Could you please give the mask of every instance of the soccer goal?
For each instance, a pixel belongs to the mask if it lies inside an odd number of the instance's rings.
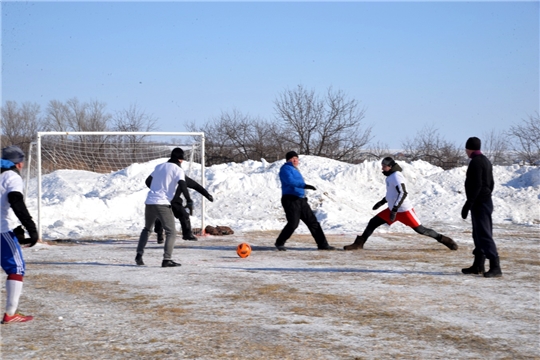
[[[31,145],[28,156],[26,174],[26,187],[25,195],[29,193],[35,196],[37,211],[37,222],[39,237],[43,239],[43,216],[47,209],[43,205],[44,199],[48,201],[57,195],[46,192],[51,190],[43,188],[44,180],[48,177],[54,177],[56,172],[66,170],[74,170],[73,176],[76,182],[78,171],[82,174],[89,172],[97,174],[109,174],[121,171],[135,164],[143,164],[159,159],[169,159],[172,148],[181,147],[185,153],[185,160],[182,167],[187,175],[205,187],[204,144],[205,138],[203,132],[38,132],[36,141]],[[194,228],[199,221],[203,233],[205,226],[205,204],[204,197],[200,197],[200,211],[193,214],[195,218]],[[48,240],[56,240],[49,236]],[[144,207],[143,203],[139,206]]]

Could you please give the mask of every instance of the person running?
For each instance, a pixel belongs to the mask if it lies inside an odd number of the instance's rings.
[[[282,194],[281,203],[285,212],[287,223],[279,235],[275,242],[276,248],[280,251],[286,251],[285,243],[295,231],[301,219],[306,224],[310,232],[314,238],[319,250],[335,250],[335,247],[330,246],[321,227],[312,210],[309,206],[305,197],[305,189],[316,190],[314,186],[305,184],[303,177],[298,169],[299,161],[298,153],[291,151],[286,154],[286,162],[280,169],[279,175],[282,187]]]
[[[188,202],[186,207],[183,206],[183,202],[181,196],[182,192],[180,187],[178,187],[171,203],[173,214],[180,221],[182,232],[182,240],[197,241],[197,237],[193,234],[190,219],[192,208],[192,203]],[[211,202],[213,202],[213,197],[207,190],[194,180],[186,175],[185,179],[187,187],[193,189],[203,195]],[[161,245],[164,241],[163,234],[163,227],[160,220],[156,218],[154,229],[154,231],[157,235],[157,243]],[[147,185],[149,188],[153,177],[149,176],[146,181]],[[190,210],[189,214],[187,213],[186,208]]]
[[[344,246],[344,250],[352,250],[363,249],[364,244],[374,231],[378,227],[386,223],[390,225],[398,221],[410,227],[419,234],[432,237],[452,250],[457,250],[458,246],[452,239],[423,226],[421,224],[408,197],[405,178],[402,173],[402,168],[390,157],[385,157],[382,161],[382,167],[383,173],[386,177],[386,196],[372,207],[374,211],[388,202],[388,207],[379,213],[370,220],[362,235],[357,236],[353,244]]]
[[[497,248],[492,235],[492,220],[493,204],[491,195],[494,187],[494,182],[491,162],[481,151],[481,140],[476,137],[472,137],[467,140],[465,148],[467,156],[471,159],[466,172],[465,189],[467,199],[462,209],[461,215],[465,220],[470,210],[471,215],[472,229],[472,234],[475,247],[473,251],[474,261],[471,267],[462,269],[463,274],[482,274],[486,277],[498,277],[502,276],[502,272]],[[485,273],[485,262],[486,256],[489,260],[490,264],[490,270]]]
[[[26,267],[19,241],[27,243],[31,248],[38,242],[38,234],[36,226],[25,205],[23,194],[23,182],[20,173],[24,165],[24,153],[18,146],[8,146],[2,150],[0,184],[1,226],[1,267],[7,273],[6,288],[6,309],[1,323],[8,323],[25,322],[33,320],[33,316],[26,316],[17,312],[19,301],[22,291]],[[18,239],[10,225],[10,219],[13,212],[29,233],[31,240],[24,241],[24,231],[18,232],[23,238]]]
[[[174,215],[171,209],[171,203],[178,185],[189,203],[191,200],[185,181],[185,175],[181,165],[184,158],[184,151],[180,148],[174,148],[171,153],[170,159],[165,163],[157,165],[151,174],[152,178],[149,191],[145,203],[145,226],[140,234],[135,261],[137,265],[144,265],[143,256],[145,247],[148,241],[149,234],[154,226],[155,220],[159,219],[163,225],[166,235],[162,267],[174,267],[182,265],[171,259],[176,239],[176,231]]]

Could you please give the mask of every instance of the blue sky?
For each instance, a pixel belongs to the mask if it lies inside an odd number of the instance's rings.
[[[491,130],[502,131],[539,110],[539,2],[522,2],[128,2],[2,2],[2,101],[37,102],[44,111],[50,100],[65,101],[76,96],[80,101],[97,100],[106,103],[110,112],[128,108],[133,104],[158,119],[159,131],[185,131],[188,120],[203,123],[233,109],[269,120],[274,118],[274,101],[284,91],[301,85],[322,95],[330,86],[359,101],[366,110],[365,124],[373,126],[374,139],[395,148],[426,126],[435,126],[442,137],[461,146],[469,136],[481,136]]]

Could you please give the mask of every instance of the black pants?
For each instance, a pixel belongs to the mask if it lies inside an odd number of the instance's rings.
[[[192,235],[192,230],[189,215],[185,209],[186,208],[180,207],[182,208],[177,208],[173,215],[179,219],[181,226],[183,238]],[[154,232],[157,234],[163,234],[163,227],[159,219],[156,219],[154,227]]]
[[[492,220],[493,204],[491,198],[488,200],[474,204],[471,210],[472,232],[475,248],[473,251],[474,256],[483,254],[487,259],[494,259],[498,257],[498,253],[497,248],[492,236]]]
[[[280,199],[286,215],[287,223],[276,240],[275,245],[278,246],[283,246],[285,243],[292,235],[298,226],[300,219],[305,223],[318,246],[318,248],[323,248],[328,246],[327,240],[321,227],[312,210],[309,206],[306,198],[301,198],[290,195],[285,195]]]

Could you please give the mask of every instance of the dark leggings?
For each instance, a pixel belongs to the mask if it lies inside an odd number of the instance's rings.
[[[387,222],[378,216],[374,216],[369,222],[362,235],[363,238],[367,240],[371,236],[375,229]],[[433,230],[425,227],[421,225],[417,226],[419,227],[413,228],[413,230],[422,235],[428,236],[433,238],[439,241],[442,236]]]

